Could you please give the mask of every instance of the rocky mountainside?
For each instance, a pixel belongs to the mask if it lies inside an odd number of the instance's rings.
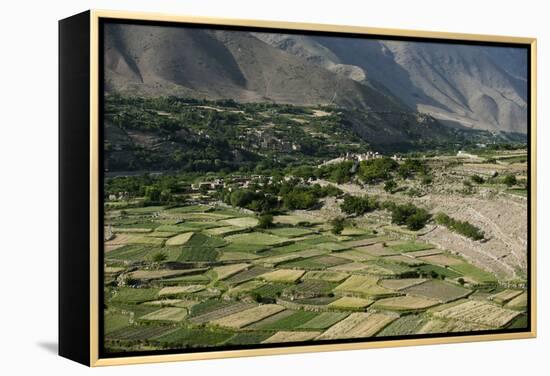
[[[174,95],[212,99],[230,98],[240,102],[270,102],[300,105],[321,105],[332,104],[346,109],[366,112],[414,115],[417,111],[429,114],[443,123],[454,127],[526,133],[526,54],[519,49],[426,43],[371,40],[366,39],[249,32],[195,28],[165,27],[107,24],[105,32],[105,79],[107,91],[146,96]],[[397,129],[402,126],[398,121],[388,120],[387,127]],[[398,116],[385,116],[389,119],[398,119]]]
[[[409,42],[355,38],[304,36],[288,34],[269,34],[257,33],[256,37],[275,47],[300,57],[311,63],[346,75],[350,78],[383,91],[384,88],[412,108],[432,115],[442,122],[456,126],[487,130],[525,133],[527,120],[527,51],[518,48],[495,47],[437,43]]]
[[[210,30],[189,28],[144,26],[138,25],[106,25],[105,44],[106,90],[152,96],[172,94],[210,99],[230,98],[242,102],[256,102],[267,101],[303,105],[334,104],[345,107],[389,111],[404,111],[407,107],[393,97],[351,79],[310,63],[299,57],[268,45],[247,32]]]

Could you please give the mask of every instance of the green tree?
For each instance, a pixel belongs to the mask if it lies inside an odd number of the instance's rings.
[[[341,234],[344,229],[345,220],[341,217],[336,217],[338,218],[334,218],[331,222],[332,226],[331,232],[336,235],[337,235]]]
[[[422,209],[418,209],[416,212],[408,217],[405,222],[408,229],[411,230],[416,231],[422,229],[430,219],[431,217],[429,213]]]
[[[273,227],[273,215],[269,214],[264,214],[259,217],[259,222],[257,226],[259,228],[265,229]]]

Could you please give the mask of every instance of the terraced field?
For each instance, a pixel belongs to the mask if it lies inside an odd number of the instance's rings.
[[[367,227],[349,227],[341,235],[334,235],[306,214],[289,212],[275,217],[275,226],[264,230],[255,226],[260,222],[254,215],[212,205],[189,205],[166,209],[161,206],[108,211],[105,220],[113,235],[105,243],[105,343],[108,351],[128,350],[251,345],[263,343],[298,343],[349,338],[387,337],[427,333],[463,332],[521,326],[527,303],[526,291],[520,287],[500,288],[497,276],[429,243],[401,238],[395,232],[380,234]]]

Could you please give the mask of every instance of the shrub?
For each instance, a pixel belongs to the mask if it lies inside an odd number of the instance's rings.
[[[428,175],[426,175],[422,178],[421,183],[423,185],[429,185],[433,183],[433,179],[432,176]]]
[[[477,184],[482,184],[486,181],[481,176],[477,175],[472,175],[471,178],[472,182],[476,183]]]
[[[513,186],[517,184],[517,180],[515,176],[513,175],[506,175],[503,179],[503,183],[509,187]]]
[[[166,253],[160,251],[152,255],[152,261],[158,263],[165,261],[167,258],[167,257]]]
[[[420,197],[424,194],[419,189],[412,187],[405,192],[409,197]]]
[[[437,213],[434,219],[435,219],[436,223],[446,226],[447,226],[451,223],[451,219],[447,214],[443,213],[439,212],[441,213]]]
[[[397,204],[391,201],[385,201],[381,203],[380,206],[383,209],[385,209],[389,211],[393,211]]]

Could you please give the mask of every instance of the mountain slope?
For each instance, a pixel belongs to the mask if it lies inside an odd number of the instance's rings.
[[[107,92],[119,92],[132,95],[155,96],[172,95],[210,99],[233,99],[240,102],[269,102],[311,106],[332,104],[349,110],[413,114],[417,111],[425,113],[452,127],[524,133],[527,128],[527,89],[526,52],[519,49],[439,43],[409,42],[343,37],[313,36],[293,34],[268,33],[158,26],[107,24],[105,32],[105,85]],[[388,120],[387,127],[399,127],[399,123]]]
[[[405,42],[336,37],[304,36],[285,34],[254,34],[261,40],[288,53],[298,56],[313,64],[335,71],[340,67],[346,67],[341,72],[361,83],[382,90],[386,89],[410,107],[430,114],[441,120],[457,125],[471,128],[526,133],[526,54],[524,50],[508,48],[413,42]]]
[[[211,99],[229,98],[244,102],[269,101],[302,105],[335,104],[351,108],[372,109],[381,111],[405,110],[405,106],[394,98],[339,74],[309,63],[301,58],[272,47],[246,32],[169,27],[156,27],[137,25],[107,25],[105,35],[106,54],[105,59],[106,90],[145,95],[170,95],[194,96]]]
[[[447,116],[455,117],[462,125],[485,129],[511,131],[525,133],[526,125],[526,99],[519,87],[517,80],[508,74],[489,58],[486,47],[420,43],[384,42],[384,44],[392,53],[396,62],[407,71],[414,85],[441,105],[436,105],[417,102],[417,109],[443,119]]]

